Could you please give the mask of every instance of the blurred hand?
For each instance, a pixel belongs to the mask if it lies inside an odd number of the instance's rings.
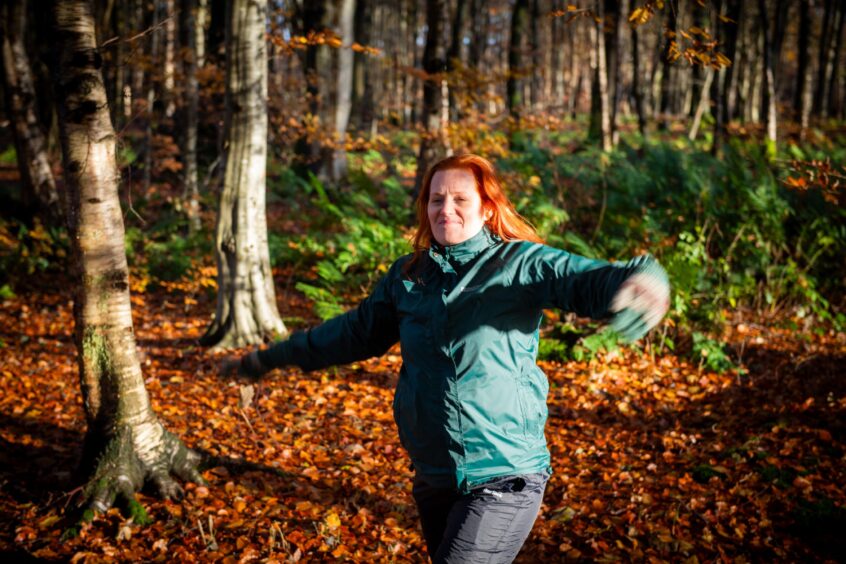
[[[218,370],[219,376],[226,379],[233,379],[239,376],[239,373],[241,361],[241,357],[237,356],[225,358],[220,364]]]
[[[636,273],[628,278],[620,287],[612,301],[610,310],[614,315],[611,321],[612,327],[628,341],[633,341],[639,339],[660,322],[668,310],[670,305],[669,294],[669,286],[664,280],[647,273]]]
[[[224,359],[219,366],[219,376],[226,379],[242,378],[254,382],[258,381],[267,370],[261,363],[258,357],[258,350],[250,352],[246,355],[238,357],[237,356]]]

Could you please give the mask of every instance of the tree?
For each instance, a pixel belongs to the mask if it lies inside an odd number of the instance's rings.
[[[609,92],[609,72],[606,48],[609,41],[606,35],[606,26],[610,24],[605,17],[605,0],[597,0],[594,5],[597,23],[591,23],[591,37],[592,41],[591,58],[592,81],[591,96],[591,110],[588,137],[593,140],[599,140],[604,151],[609,151],[613,146],[613,139],[610,104],[610,99],[613,94]],[[616,42],[616,38],[610,41]]]
[[[1,17],[3,86],[7,116],[11,124],[25,199],[32,200],[50,223],[58,223],[61,218],[61,207],[55,181],[48,158],[46,137],[39,122],[36,106],[36,92],[31,67],[22,35],[26,30],[27,0],[12,0],[4,4]]]
[[[775,158],[777,137],[777,126],[775,70],[777,56],[772,33],[770,29],[766,0],[759,0],[759,19],[763,41],[763,59],[764,86],[762,96],[762,112],[765,118],[767,143],[767,155],[771,158]],[[778,1],[776,5],[776,10],[783,9],[782,2]],[[779,20],[783,17],[778,15]]]
[[[333,157],[332,176],[335,181],[347,176],[347,163],[345,143],[345,138],[351,110],[353,79],[353,54],[352,45],[354,41],[353,28],[356,0],[342,0],[340,16],[340,27],[342,42],[338,55],[337,98],[335,123],[336,143],[338,144]]]
[[[191,232],[198,232],[201,227],[199,203],[199,190],[197,156],[197,141],[199,117],[199,91],[197,74],[198,62],[197,37],[202,34],[202,28],[197,24],[196,14],[198,10],[197,0],[182,0],[181,19],[182,42],[185,47],[184,78],[184,103],[182,121],[181,149],[183,164],[183,198]]]
[[[832,31],[834,24],[834,16],[832,12],[836,9],[833,0],[825,0],[823,16],[821,22],[822,29],[820,35],[818,55],[817,75],[815,91],[813,101],[813,111],[815,115],[822,116],[826,109],[826,104],[827,94],[830,46]]]
[[[225,171],[215,238],[218,293],[214,320],[201,340],[202,344],[223,347],[238,347],[257,343],[287,332],[277,309],[269,256],[265,203],[267,147],[267,61],[265,31],[267,0],[236,0],[227,4],[226,63]]]
[[[669,117],[671,110],[671,99],[672,93],[671,70],[673,62],[673,48],[677,31],[678,0],[668,0],[666,10],[666,22],[665,36],[661,56],[662,68],[659,113],[659,127],[663,129],[667,128]]]
[[[372,73],[370,68],[373,63],[371,56],[363,52],[355,52],[354,57],[354,74],[353,85],[352,114],[355,121],[355,126],[359,132],[366,133],[370,132],[374,119],[373,84]],[[373,0],[357,0],[354,21],[354,36],[357,42],[368,47],[371,41],[371,31],[373,27],[373,20],[371,10]]]
[[[171,476],[204,483],[196,468],[199,456],[184,445],[180,439],[166,430],[152,409],[137,354],[131,311],[122,214],[118,197],[118,173],[115,154],[115,136],[101,70],[102,60],[97,47],[91,4],[85,0],[63,0],[54,3],[56,49],[58,56],[55,78],[68,207],[67,218],[77,284],[74,304],[75,336],[87,424],[83,456],[83,472],[90,478],[84,491],[86,501],[93,510],[106,511],[118,497],[128,504],[135,504],[134,495],[146,482],[152,483],[160,495],[167,497],[181,496],[182,490]]]
[[[438,97],[440,86],[435,75],[442,69],[442,60],[437,55],[441,32],[441,19],[443,12],[443,0],[427,0],[426,7],[427,37],[422,61],[423,69],[426,75],[423,88],[423,105],[422,114],[424,122],[424,130],[421,135],[413,195],[415,200],[420,191],[425,173],[428,168],[434,161],[437,153],[435,136],[440,122],[440,108]]]
[[[793,111],[800,124],[800,137],[804,138],[808,125],[811,101],[810,99],[811,91],[809,78],[810,70],[809,58],[810,32],[810,9],[809,0],[801,0],[799,8],[799,24],[797,54],[798,56],[796,76],[796,83],[793,98]]]
[[[509,114],[517,118],[523,103],[522,91],[520,76],[524,71],[522,67],[522,44],[528,23],[528,0],[517,0],[512,11],[510,26],[510,34],[508,50],[508,76],[506,86],[506,102]]]

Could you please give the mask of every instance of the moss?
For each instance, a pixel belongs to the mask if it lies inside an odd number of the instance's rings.
[[[99,373],[104,374],[111,374],[113,365],[105,337],[95,327],[88,327],[85,331],[82,344],[83,354],[86,364],[95,366]]]
[[[148,514],[146,510],[141,503],[134,499],[129,499],[127,505],[127,510],[134,523],[143,526],[151,524],[153,520]]]

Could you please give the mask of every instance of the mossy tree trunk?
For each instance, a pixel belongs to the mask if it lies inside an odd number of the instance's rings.
[[[257,344],[287,332],[277,309],[269,256],[265,202],[267,143],[267,62],[265,32],[267,13],[267,0],[236,0],[227,4],[227,67],[225,139],[225,175],[216,232],[215,247],[218,270],[218,292],[215,318],[202,340],[203,344],[226,348]]]
[[[57,224],[62,221],[61,206],[55,181],[48,159],[46,137],[39,122],[36,108],[37,94],[23,35],[27,28],[27,0],[10,0],[4,3],[0,15],[0,35],[2,39],[2,54],[3,88],[5,96],[5,113],[11,123],[22,184],[24,199],[36,206],[40,212],[50,223]]]
[[[195,466],[200,457],[164,428],[152,409],[138,359],[132,320],[122,214],[118,197],[119,174],[115,156],[115,137],[102,75],[102,59],[97,48],[91,5],[85,0],[64,0],[53,4],[57,60],[54,73],[68,204],[67,218],[77,280],[74,304],[75,330],[80,378],[88,427],[84,445],[83,468],[89,480],[84,499],[93,510],[106,511],[119,495],[129,504],[134,504],[134,494],[149,480],[164,497],[179,497],[182,491],[171,475],[202,483]]]

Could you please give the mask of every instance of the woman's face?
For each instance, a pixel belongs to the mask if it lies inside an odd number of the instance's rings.
[[[428,217],[434,239],[443,246],[459,244],[475,236],[483,227],[487,218],[476,184],[473,173],[466,169],[449,169],[436,172],[432,178],[428,204]]]

